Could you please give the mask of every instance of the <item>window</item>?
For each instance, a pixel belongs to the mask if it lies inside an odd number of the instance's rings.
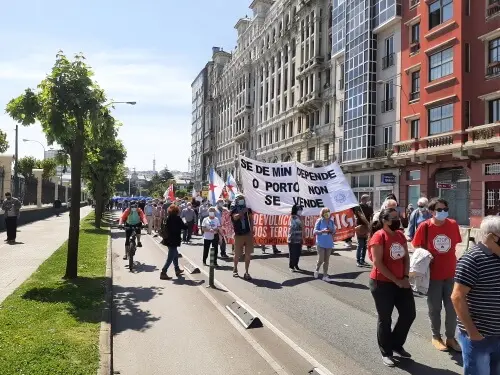
[[[429,5],[429,30],[449,20],[453,17],[453,0],[437,0]]]
[[[489,123],[492,123],[500,121],[500,99],[496,99],[488,102],[488,117]]]
[[[326,161],[330,160],[329,159],[329,144],[327,143],[328,144],[324,144],[324,154],[323,159]]]
[[[436,107],[429,109],[429,135],[432,135],[449,132],[453,130],[453,104],[448,104]]]
[[[281,129],[281,138],[283,141],[286,137],[286,124],[283,123]]]
[[[465,101],[464,115],[465,119],[465,127],[468,128],[471,126],[470,121],[470,101]]]
[[[410,101],[418,100],[420,97],[420,71],[416,71],[411,73],[411,86]]]
[[[340,64],[339,75],[339,89],[344,90],[344,82],[345,68],[344,63],[342,63]]]
[[[413,181],[420,180],[421,178],[421,171],[419,170],[411,170],[413,171],[408,171],[407,178],[407,180]]]
[[[493,75],[500,74],[500,38],[498,38],[488,42],[488,60],[487,75]]]
[[[419,200],[421,196],[420,189],[420,185],[409,185],[408,188],[408,203],[410,203],[415,207],[417,207],[418,201]]]
[[[420,125],[420,121],[419,119],[415,119],[410,122],[410,138],[412,139],[416,139],[420,137],[419,132]]]
[[[296,157],[296,161],[301,162],[301,151],[297,151]]]
[[[299,135],[302,131],[302,119],[299,115],[298,119],[297,132]]]
[[[466,16],[470,16],[471,2],[470,0],[465,0],[465,5],[464,3],[465,9],[465,14]]]
[[[469,43],[465,43],[465,51],[464,49],[465,57],[465,72],[470,73],[470,68],[471,70],[470,63],[471,65],[470,54],[470,45]]]
[[[420,47],[420,42],[419,44],[420,38],[420,23],[418,23],[411,26],[410,35],[411,35],[410,46],[410,53],[415,53],[419,51]]]
[[[430,73],[429,81],[433,81],[453,73],[453,48],[449,48],[442,51],[438,52],[434,54],[429,57]]]
[[[313,147],[308,149],[308,161],[314,161],[315,159],[315,148]]]
[[[392,145],[392,139],[393,141],[392,134],[392,126],[388,126],[383,128],[383,143],[385,147]]]
[[[389,36],[391,37],[385,39],[385,54],[382,60],[382,67],[383,69],[387,69],[389,67],[394,65],[394,55],[395,57],[394,50],[394,40],[393,36]]]
[[[324,117],[325,115],[324,123],[326,124],[330,123],[330,104],[328,103],[326,104],[325,105],[325,113]]]
[[[289,125],[288,129],[290,139],[292,136],[293,138],[293,121],[290,121],[288,127]]]
[[[390,80],[385,83],[384,88],[384,99],[382,102],[382,112],[386,112],[390,111],[394,109],[394,85],[393,80]]]

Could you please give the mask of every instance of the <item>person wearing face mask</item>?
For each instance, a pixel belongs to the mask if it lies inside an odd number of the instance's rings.
[[[483,240],[472,247],[458,262],[455,277],[455,283],[451,298],[458,317],[459,339],[462,350],[464,373],[469,375],[500,374],[500,289],[499,285],[500,277],[500,216],[486,216],[480,226],[480,236]]]
[[[253,217],[251,209],[247,208],[245,198],[243,194],[237,194],[235,198],[234,204],[231,209],[231,217],[234,230],[234,254],[233,258],[234,260],[233,277],[239,277],[238,270],[238,265],[239,259],[244,251],[245,257],[245,270],[244,279],[248,281],[252,279],[249,273],[249,267],[254,246],[253,239]]]
[[[186,208],[182,209],[181,215],[181,219],[185,221],[187,228],[184,232],[183,237],[183,242],[186,243],[190,242],[193,231],[193,227],[196,217],[196,215],[191,203],[186,204]]]
[[[314,278],[318,278],[321,266],[323,266],[323,281],[330,281],[328,275],[329,261],[334,245],[334,235],[336,230],[334,222],[330,216],[330,210],[324,207],[321,211],[320,216],[315,223],[314,232],[313,232],[316,238],[316,243],[318,258],[316,268],[314,274]]]
[[[435,348],[441,351],[446,351],[450,348],[458,352],[462,351],[455,337],[457,318],[451,299],[457,260],[456,255],[456,245],[462,242],[459,226],[456,221],[448,218],[449,207],[447,201],[441,198],[433,198],[428,207],[432,215],[431,219],[424,222],[419,225],[412,242],[414,248],[423,248],[430,252],[433,258],[430,268],[430,282],[427,297],[428,312],[431,323],[432,343]],[[441,336],[441,312],[443,304],[445,309],[445,329],[446,341],[444,342]]]
[[[301,216],[303,208],[295,204],[292,208],[287,241],[289,249],[289,267],[291,272],[300,271],[299,265],[298,266],[302,249],[304,225],[303,225]]]
[[[392,199],[386,199],[382,205],[381,210],[374,213],[372,217],[372,223],[376,223],[375,224],[379,222],[379,215],[381,211],[387,208],[392,208],[398,211],[398,203],[396,200]]]
[[[395,367],[393,357],[394,353],[405,358],[411,358],[410,354],[404,348],[409,331],[416,316],[416,308],[413,293],[409,281],[409,274],[410,260],[405,236],[399,229],[401,224],[398,212],[393,207],[381,211],[377,222],[372,224],[372,230],[373,234],[368,244],[369,257],[374,262],[370,275],[370,288],[378,315],[377,332],[377,342],[383,358],[383,364],[389,367]],[[395,307],[399,314],[398,320],[392,330],[392,314]]]
[[[2,207],[1,207],[4,212],[5,222],[7,235],[6,242],[10,243],[15,243],[16,238],[17,234],[17,221],[20,214],[20,210],[22,205],[20,201],[16,198],[12,197],[11,192],[5,192],[5,199],[2,203]]]
[[[137,242],[138,240],[137,247],[142,247],[141,238],[141,231],[142,225],[147,225],[148,223],[143,211],[139,208],[136,202],[131,202],[130,207],[125,210],[121,216],[119,223],[119,227],[122,227],[125,223],[126,227],[125,255],[123,259],[126,260],[128,259],[128,250],[130,238],[132,231],[136,230]]]
[[[208,212],[209,210],[209,206],[207,201],[205,201],[200,205],[199,210],[199,215],[200,223],[200,227],[203,227],[203,222],[205,218],[209,216]]]
[[[226,249],[225,232],[224,233],[222,226],[218,234],[218,237],[220,249],[220,254],[221,258],[227,258]],[[217,201],[215,214],[220,223],[222,224],[222,217],[224,213],[228,209],[225,207],[224,200],[220,199]]]
[[[151,200],[148,200],[146,203],[144,210],[144,212],[146,216],[148,224],[147,228],[147,232],[150,236],[152,233],[153,226],[154,218],[153,220],[154,209],[153,204]]]
[[[211,206],[208,210],[208,215],[203,221],[201,225],[203,233],[204,242],[203,255],[203,264],[206,266],[207,259],[209,254],[210,246],[214,247],[215,255],[215,266],[218,267],[217,260],[219,240],[219,232],[221,224],[219,220],[216,216],[216,208]]]
[[[408,230],[408,237],[410,241],[413,240],[417,229],[421,223],[433,217],[428,208],[428,198],[423,197],[418,200],[418,209],[413,211],[410,216]]]

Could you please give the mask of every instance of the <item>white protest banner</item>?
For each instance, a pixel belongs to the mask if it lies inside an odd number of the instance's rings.
[[[248,207],[259,213],[269,215],[289,215],[294,204],[300,205],[304,207],[303,215],[319,215],[322,208],[327,207],[333,212],[339,212],[359,205],[337,162],[327,167],[311,168],[295,162],[273,163],[263,163],[240,156],[240,166],[243,188]]]
[[[338,163],[336,162],[327,166],[321,167],[309,167],[297,162],[297,173],[300,193],[299,204],[304,207],[303,215],[315,215],[319,214],[317,207],[322,206],[329,208],[333,212],[338,212],[343,211],[358,205],[357,199],[353,192]]]

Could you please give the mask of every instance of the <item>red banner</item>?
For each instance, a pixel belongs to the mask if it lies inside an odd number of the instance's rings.
[[[286,245],[289,227],[290,215],[266,215],[254,213],[253,218],[254,243],[257,245]],[[355,217],[353,212],[350,208],[349,210],[334,213],[330,216],[335,221],[336,232],[334,236],[334,241],[341,241],[355,236]],[[304,216],[302,218],[305,228],[304,246],[312,246],[315,244],[314,227],[319,216]],[[229,212],[223,214],[222,224],[223,232],[226,238],[227,243],[233,243],[233,237],[234,233],[231,222]]]

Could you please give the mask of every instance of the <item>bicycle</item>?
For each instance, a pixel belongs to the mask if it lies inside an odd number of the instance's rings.
[[[128,249],[126,244],[125,249],[128,257],[129,263],[129,271],[131,271],[132,273],[133,267],[133,261],[137,248],[137,241],[136,243],[137,236],[136,229],[137,228],[128,226],[130,227],[125,226],[125,230],[129,229],[130,231],[131,229],[131,236],[130,234]]]

